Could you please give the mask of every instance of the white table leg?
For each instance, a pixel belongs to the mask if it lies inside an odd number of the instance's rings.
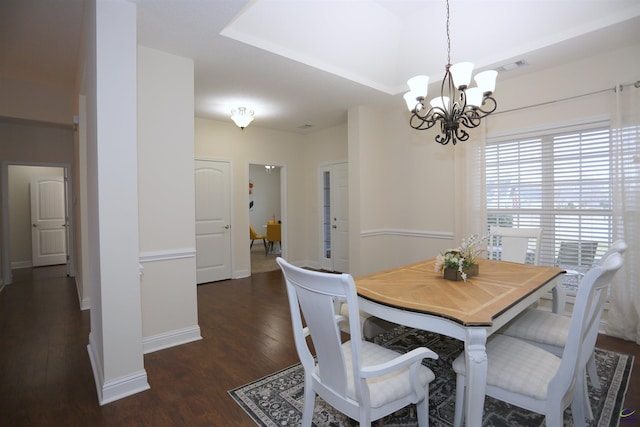
[[[557,284],[552,290],[552,312],[564,315],[566,307],[566,293],[563,287],[561,279],[556,279]],[[563,275],[559,277],[564,277]]]
[[[465,344],[465,358],[467,378],[467,386],[465,390],[465,405],[466,427],[480,427],[482,423],[487,373],[487,360],[486,347],[487,333],[484,328],[467,328],[467,338]]]

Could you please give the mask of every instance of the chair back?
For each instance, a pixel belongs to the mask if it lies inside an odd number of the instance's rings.
[[[593,266],[594,260],[598,245],[598,241],[569,240],[561,241],[556,263],[558,267],[564,268],[579,269],[580,267],[589,268]]]
[[[627,243],[623,239],[619,239],[612,243],[612,244],[609,248],[595,264],[598,265],[602,264],[611,254],[616,253],[624,254],[628,247]]]
[[[352,360],[346,360],[342,348],[342,342],[339,323],[346,320],[344,316],[336,314],[334,302],[338,300],[347,302],[349,318],[358,319],[359,314],[355,284],[351,275],[318,272],[299,268],[290,264],[279,256],[277,261],[284,275],[287,289],[292,320],[294,337],[296,348],[306,375],[312,375],[316,384],[346,400],[348,383],[346,364],[353,363],[353,373],[360,371],[360,351],[361,333],[358,322],[350,322],[350,339],[352,346]],[[317,367],[306,339],[307,333],[311,336],[317,359]],[[359,381],[355,381],[356,396],[361,396]],[[302,317],[306,322],[307,328],[303,326]]]
[[[252,225],[250,223],[250,239],[253,240],[257,240],[258,238],[258,236]]]
[[[562,399],[569,393],[573,391],[577,381],[577,375],[584,370],[590,355],[594,351],[600,319],[611,281],[616,273],[622,267],[623,259],[621,253],[613,253],[599,266],[594,267],[585,274],[579,286],[571,318],[567,342],[564,349],[561,363],[557,373],[548,385],[548,399]]]
[[[489,259],[531,264],[538,265],[540,252],[540,243],[542,232],[542,228],[522,228],[500,227],[492,226],[490,230],[489,255]]]
[[[280,242],[281,240],[281,224],[275,223],[268,223],[267,226],[267,232],[266,237],[268,241],[273,242]]]

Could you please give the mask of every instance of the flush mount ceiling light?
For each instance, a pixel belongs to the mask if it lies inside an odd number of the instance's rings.
[[[239,107],[239,108],[231,110],[231,118],[237,126],[241,128],[242,130],[246,127],[253,121],[254,117],[254,110],[249,110],[247,111],[246,107]]]
[[[485,71],[476,75],[474,79],[478,87],[469,88],[472,73],[474,65],[468,61],[451,65],[450,61],[449,0],[446,4],[447,18],[446,26],[447,36],[447,62],[445,74],[441,87],[440,95],[430,101],[430,107],[425,106],[425,100],[427,93],[429,77],[425,75],[416,76],[408,80],[410,91],[405,94],[404,98],[408,108],[411,112],[410,127],[419,130],[426,130],[439,123],[441,133],[435,137],[435,141],[443,145],[450,143],[454,145],[459,141],[465,141],[469,139],[469,133],[461,127],[474,128],[478,126],[483,118],[495,111],[497,107],[496,100],[491,96],[495,88],[495,81],[498,73],[493,70]]]

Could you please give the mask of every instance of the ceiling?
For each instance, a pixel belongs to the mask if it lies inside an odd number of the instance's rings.
[[[348,108],[357,105],[368,105],[378,108],[404,108],[402,97],[407,79],[416,74],[429,74],[433,88],[442,79],[447,58],[446,39],[446,5],[444,0],[131,0],[138,5],[138,44],[193,59],[195,70],[195,112],[198,117],[229,121],[230,109],[242,106],[255,110],[253,125],[292,132],[306,133],[344,123]],[[478,70],[494,68],[500,71],[495,93],[499,103],[500,81],[598,53],[635,44],[640,41],[640,0],[451,0],[450,12],[451,62],[472,61]],[[3,0],[0,4],[0,77],[74,88],[84,0]],[[503,71],[500,67],[522,60],[528,65],[512,71]]]

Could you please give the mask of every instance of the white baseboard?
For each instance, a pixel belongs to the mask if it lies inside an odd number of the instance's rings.
[[[30,260],[26,261],[15,261],[11,263],[11,268],[14,269],[30,268],[33,267],[32,261]]]
[[[309,268],[319,270],[321,269],[321,265],[319,261],[303,260],[305,261],[295,262],[294,260],[293,265],[303,268]]]
[[[78,276],[75,276],[75,280],[74,280],[81,310],[87,310],[91,308],[90,305],[90,298],[86,297],[82,297],[81,294],[80,290],[82,285],[78,280],[79,280]]]
[[[94,376],[99,404],[102,405],[124,398],[137,393],[150,389],[146,372],[144,369],[130,375],[106,382],[104,380],[103,368],[100,362],[100,358],[94,353],[96,346],[92,344],[93,340],[92,335],[90,334],[87,348]]]
[[[138,372],[112,381],[104,382],[102,389],[102,398],[99,402],[101,406],[112,402],[132,395],[150,389],[150,386],[147,379],[147,375],[145,369]]]
[[[243,278],[251,276],[250,275],[249,269],[243,269],[241,270],[235,270],[232,274],[232,279],[238,279]]]
[[[143,339],[143,350],[144,354],[195,341],[202,339],[199,326],[195,324],[195,326],[172,331],[144,338]]]

